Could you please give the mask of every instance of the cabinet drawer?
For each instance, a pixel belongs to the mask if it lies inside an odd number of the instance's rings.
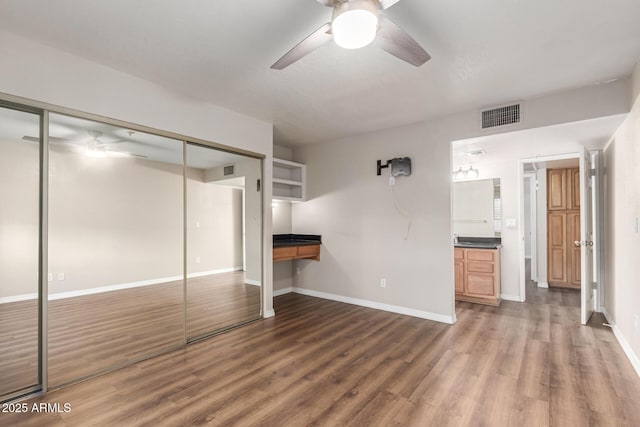
[[[282,247],[274,248],[273,251],[273,258],[275,259],[288,258],[293,258],[297,256],[298,248],[295,246],[289,246],[287,247]]]
[[[468,261],[467,266],[467,271],[470,272],[486,273],[493,274],[494,272],[494,263],[484,262],[480,262]]]
[[[454,251],[454,258],[458,260],[459,259],[464,259],[464,249],[460,248],[455,248]]]
[[[297,249],[297,255],[300,256],[316,256],[320,254],[320,245],[310,245],[306,246],[299,246]]]
[[[488,296],[495,296],[494,286],[495,282],[494,276],[489,274],[469,273],[467,276],[467,292],[469,295]]]
[[[467,261],[475,261],[494,262],[495,258],[495,250],[479,249],[467,249],[466,251]]]

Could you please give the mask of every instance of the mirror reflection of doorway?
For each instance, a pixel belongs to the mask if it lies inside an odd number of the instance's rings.
[[[261,312],[261,229],[261,190],[258,185],[261,178],[261,165],[260,160],[236,154],[222,152],[201,145],[187,144],[186,151],[186,199],[187,237],[186,260],[187,270],[186,293],[186,332],[188,340],[194,340],[207,335],[259,317]]]

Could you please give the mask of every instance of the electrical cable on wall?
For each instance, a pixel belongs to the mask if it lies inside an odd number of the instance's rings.
[[[377,160],[377,174],[379,177],[382,173],[382,169],[386,168],[390,168],[391,172],[390,183],[392,195],[392,199],[395,210],[408,220],[408,224],[404,239],[406,241],[408,238],[412,224],[412,217],[405,212],[400,206],[395,189],[395,177],[400,176],[411,176],[411,159],[408,157],[398,157],[387,161],[383,166],[382,160]]]

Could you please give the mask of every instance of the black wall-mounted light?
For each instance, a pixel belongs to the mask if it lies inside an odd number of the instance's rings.
[[[391,167],[391,174],[393,177],[403,175],[407,176],[411,175],[411,159],[408,157],[403,157],[401,158],[394,158],[387,161],[385,165],[382,165],[382,160],[377,160],[377,175],[380,176],[383,168]]]

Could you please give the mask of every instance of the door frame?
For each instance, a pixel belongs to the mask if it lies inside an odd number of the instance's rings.
[[[525,257],[524,222],[524,182],[525,176],[524,169],[524,165],[530,163],[546,162],[558,160],[576,159],[580,160],[584,154],[580,152],[572,152],[570,153],[521,158],[519,161],[518,172],[519,224],[518,223],[519,242],[519,252],[520,274],[519,273],[521,301],[525,302],[526,296]],[[591,166],[596,170],[596,184],[593,189],[593,197],[595,201],[587,208],[594,209],[593,216],[594,229],[601,233],[598,235],[602,237],[603,223],[603,217],[600,213],[602,210],[602,195],[603,187],[599,185],[602,178],[601,160],[602,156],[598,155],[598,161]],[[603,253],[601,243],[596,243],[593,259],[594,265],[597,272],[597,279],[600,284],[599,288],[602,288],[601,282],[604,272],[602,261],[603,259]],[[594,296],[594,306],[591,310],[598,311],[600,307],[600,293],[596,292]],[[580,161],[580,173],[584,174],[582,163],[585,163]],[[592,158],[595,151],[588,151],[589,154]],[[585,308],[581,306],[581,313]],[[581,288],[581,293],[586,291]]]
[[[538,283],[538,278],[537,269],[538,265],[537,248],[537,188],[538,190],[537,181],[537,174],[534,172],[524,173],[524,179],[529,181],[530,197],[530,207],[529,211],[530,227],[530,234],[531,270],[531,280]],[[523,200],[523,212],[524,210],[524,198]],[[523,191],[523,198],[524,196],[524,189]]]

